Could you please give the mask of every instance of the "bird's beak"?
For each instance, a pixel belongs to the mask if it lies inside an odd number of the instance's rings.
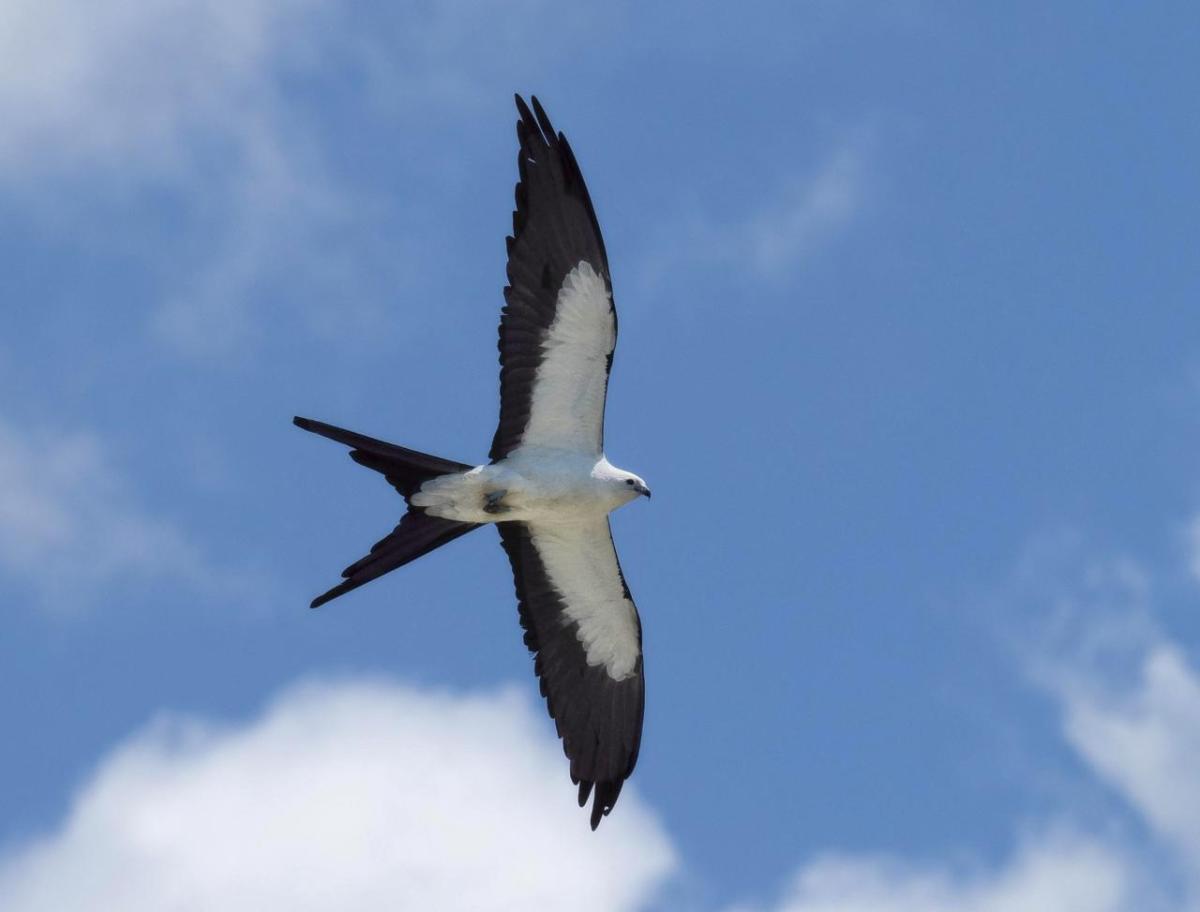
[[[636,490],[642,495],[648,499],[652,496],[649,488],[644,485],[640,485]]]

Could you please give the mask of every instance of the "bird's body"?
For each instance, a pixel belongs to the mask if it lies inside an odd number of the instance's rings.
[[[409,500],[412,505],[424,508],[426,514],[461,522],[480,523],[512,521],[533,522],[572,522],[602,518],[611,511],[645,493],[644,485],[639,479],[611,465],[603,455],[597,459],[587,454],[548,450],[517,451],[498,463],[479,466],[461,474],[440,476],[425,483]]]
[[[608,524],[607,513],[649,491],[642,479],[609,463],[602,448],[605,401],[617,332],[607,258],[592,204],[570,147],[534,98],[532,110],[518,97],[519,178],[512,236],[508,238],[508,279],[500,327],[501,409],[488,464],[473,466],[429,455],[309,419],[295,418],[296,425],[348,445],[355,461],[384,475],[409,506],[396,528],[343,572],[344,581],[312,601],[315,608],[486,524],[495,524],[513,568],[522,626],[547,705],[563,743],[582,806],[593,796],[591,827],[611,810],[639,755],[644,704],[641,622],[619,565]]]

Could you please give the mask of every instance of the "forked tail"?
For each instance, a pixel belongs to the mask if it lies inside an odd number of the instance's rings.
[[[476,528],[478,524],[461,522],[430,516],[421,509],[410,505],[407,512],[392,532],[374,545],[366,556],[347,567],[342,573],[344,581],[313,600],[310,607],[315,608],[422,556]],[[408,501],[424,482],[441,475],[462,473],[471,470],[471,466],[408,449],[314,420],[296,417],[293,422],[299,427],[351,447],[350,455],[356,462],[383,474],[389,483]]]

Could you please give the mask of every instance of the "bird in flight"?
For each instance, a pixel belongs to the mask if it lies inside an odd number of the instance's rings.
[[[500,414],[487,465],[473,466],[429,455],[306,418],[294,418],[297,426],[349,446],[351,459],[383,475],[406,501],[407,510],[394,530],[343,571],[343,581],[311,602],[315,608],[486,524],[495,524],[512,567],[521,622],[547,707],[562,741],[581,808],[592,796],[591,829],[611,811],[637,760],[643,723],[644,683],[640,619],[617,558],[608,520],[610,511],[651,492],[639,476],[611,465],[603,451],[603,426],[607,385],[618,331],[608,263],[598,222],[578,164],[564,135],[556,131],[535,96],[529,105],[517,95],[518,180],[499,333]]]

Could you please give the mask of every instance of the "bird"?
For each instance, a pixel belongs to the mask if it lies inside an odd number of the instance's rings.
[[[535,95],[528,104],[517,94],[518,173],[499,330],[500,412],[487,463],[474,466],[430,455],[307,418],[294,417],[296,426],[348,446],[352,460],[383,475],[403,498],[407,508],[395,529],[342,572],[343,581],[311,601],[314,609],[485,525],[495,525],[513,572],[519,617],[546,705],[564,749],[581,809],[591,796],[590,826],[593,831],[613,808],[639,757],[645,702],[641,619],[618,560],[608,518],[610,511],[652,493],[642,477],[610,464],[604,453],[604,422],[607,388],[617,337],[617,321],[607,254],[595,211],[574,153],[563,132],[557,132]]]

